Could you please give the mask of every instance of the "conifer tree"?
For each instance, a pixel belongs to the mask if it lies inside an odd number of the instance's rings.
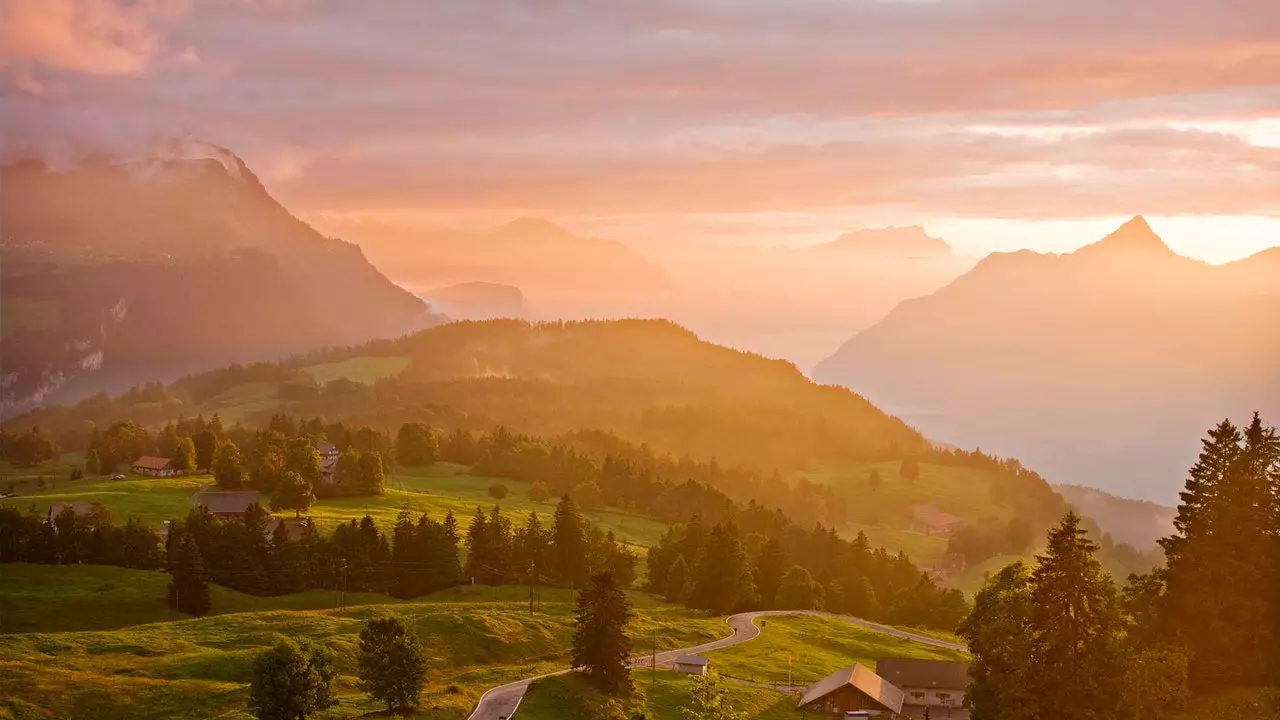
[[[1097,546],[1087,538],[1078,515],[1069,511],[1057,528],[1050,531],[1045,555],[1037,556],[1038,565],[1032,575],[1031,646],[1026,678],[1029,691],[1039,704],[1039,720],[1073,720],[1082,716],[1102,720],[1115,716],[1120,674],[1120,618],[1114,584],[1095,556]]]
[[[616,584],[609,573],[600,573],[593,576],[579,595],[574,613],[574,625],[572,643],[572,667],[582,669],[589,683],[603,692],[613,695],[623,695],[631,690],[631,682],[627,662],[631,652],[631,643],[625,630],[632,617],[630,605],[623,590]]]
[[[466,576],[473,582],[484,583],[488,580],[490,564],[492,560],[487,516],[478,505],[467,532],[467,551]]]
[[[101,466],[99,456],[96,449],[90,449],[86,455],[85,464],[85,474],[91,477],[101,475]]]
[[[766,609],[777,607],[775,603],[778,590],[782,583],[783,575],[785,571],[784,565],[786,561],[781,543],[776,537],[771,536],[761,548],[755,561],[754,570],[755,584],[760,597],[761,606]]]
[[[191,438],[179,438],[171,455],[172,468],[183,474],[188,474],[192,472],[196,469],[196,452],[194,444]]]
[[[552,566],[554,577],[575,587],[582,587],[590,576],[586,539],[585,523],[573,499],[564,494],[555,510],[552,529]]]
[[[664,596],[668,602],[676,603],[684,600],[686,591],[688,570],[683,556],[677,556],[676,560],[669,568],[666,580]]]
[[[756,599],[750,563],[735,526],[731,523],[716,525],[711,531],[695,572],[688,599],[690,606],[723,614],[751,605]]]
[[[204,564],[200,551],[191,535],[185,533],[177,547],[178,552],[169,558],[169,569],[171,580],[168,586],[167,599],[170,607],[180,612],[195,616],[202,616],[210,610],[210,592],[204,576]]]

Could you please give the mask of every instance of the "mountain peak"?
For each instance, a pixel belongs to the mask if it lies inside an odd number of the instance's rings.
[[[922,226],[895,227],[863,229],[842,234],[834,241],[818,247],[885,257],[913,257],[947,255],[953,255],[951,247],[943,240],[930,236]]]
[[[1139,215],[1126,222],[1117,229],[1098,242],[1083,248],[1075,253],[1079,255],[1094,256],[1103,254],[1145,257],[1158,256],[1171,256],[1176,255],[1155,232],[1143,216]]]
[[[559,238],[573,235],[569,231],[544,218],[530,217],[522,217],[511,221],[497,228],[495,234],[507,236],[518,236],[536,238]]]

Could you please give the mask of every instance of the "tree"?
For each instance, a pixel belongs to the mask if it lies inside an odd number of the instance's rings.
[[[86,455],[84,472],[90,476],[96,476],[101,475],[101,463],[96,449],[90,449]]]
[[[688,570],[683,556],[677,556],[676,561],[671,565],[667,575],[664,596],[668,602],[676,603],[684,600],[686,588]]]
[[[397,434],[394,447],[396,460],[400,465],[408,467],[416,467],[430,465],[436,461],[440,453],[438,443],[429,426],[419,423],[405,423],[400,428]]]
[[[1168,709],[1185,698],[1187,694],[1188,660],[1186,653],[1171,647],[1165,646],[1134,651],[1127,656],[1123,664],[1124,671],[1121,686],[1122,690],[1120,718],[1161,718]]]
[[[284,471],[296,473],[312,487],[319,484],[322,474],[322,459],[319,452],[310,440],[304,437],[299,437],[288,441],[285,452]]]
[[[331,652],[304,640],[281,639],[273,648],[263,651],[254,661],[250,689],[249,708],[259,720],[302,720],[337,703],[332,685],[337,674]]]
[[[292,471],[286,471],[271,498],[271,511],[294,510],[297,517],[302,511],[308,510],[315,500],[312,484],[296,472]]]
[[[202,616],[210,610],[210,591],[205,580],[203,559],[193,537],[189,534],[184,534],[178,546],[178,552],[169,557],[169,570],[171,580],[168,586],[167,599],[170,607],[180,612],[195,616]]]
[[[779,609],[792,610],[810,610],[819,609],[817,585],[808,571],[797,564],[789,570],[783,580],[776,596],[776,604]]]
[[[370,619],[360,634],[358,663],[360,688],[374,699],[385,703],[388,713],[417,706],[426,672],[426,657],[418,636],[397,617]]]
[[[212,465],[212,471],[216,482],[219,487],[226,490],[232,490],[241,489],[243,482],[242,455],[239,448],[233,441],[225,440],[220,443],[214,454]]]
[[[1003,568],[977,593],[972,611],[959,628],[959,633],[966,641],[974,660],[970,670],[970,682],[966,695],[966,704],[973,720],[1030,720],[1037,717],[1035,699],[1029,693],[1026,676],[1031,654],[1030,642],[1032,606],[1033,601],[1030,571],[1023,563],[1017,562]]]
[[[580,509],[588,511],[600,509],[603,505],[603,497],[599,486],[594,482],[586,482],[577,485],[572,489],[570,495]]]
[[[759,595],[762,607],[767,609],[776,607],[776,601],[778,590],[782,583],[786,559],[781,543],[777,538],[771,536],[761,548],[756,558],[754,568],[754,575],[755,585]]]
[[[681,709],[684,716],[692,720],[743,720],[747,717],[745,713],[738,711],[728,702],[718,674],[710,671],[707,675],[693,677],[691,697],[688,706]]]
[[[691,607],[727,614],[739,608],[751,605],[756,599],[750,562],[738,534],[737,528],[731,523],[717,524],[711,531],[694,574],[687,601]]]
[[[377,495],[382,493],[385,480],[385,473],[381,454],[376,451],[364,451],[359,453],[358,460],[357,486],[356,491],[362,495]]]
[[[529,499],[536,503],[541,503],[550,499],[551,494],[546,484],[540,481],[533,483],[530,487],[528,493]]]
[[[906,479],[914,481],[919,480],[920,476],[919,459],[914,455],[909,455],[902,460],[899,471],[899,474]]]
[[[1120,660],[1120,619],[1114,584],[1095,556],[1097,546],[1087,538],[1078,515],[1069,511],[1059,525],[1050,531],[1046,553],[1037,557],[1038,565],[1032,575],[1030,653],[1025,679],[1031,695],[1039,705],[1041,720],[1064,720],[1086,717],[1102,720],[1115,715],[1115,697],[1119,694]]]
[[[172,457],[170,458],[174,469],[184,474],[192,473],[196,468],[196,448],[191,438],[179,438],[174,449]]]
[[[632,617],[630,605],[623,590],[615,582],[608,572],[594,575],[587,586],[579,595],[574,613],[574,625],[572,641],[572,667],[582,669],[589,683],[603,692],[613,695],[621,695],[630,691],[631,685],[627,662],[631,652],[631,644],[625,630]]]
[[[879,470],[874,469],[869,473],[868,480],[868,485],[870,490],[874,493],[880,490],[882,486],[882,478]]]
[[[572,498],[565,494],[557,506],[553,517],[551,558],[553,574],[561,580],[575,587],[581,587],[589,576],[590,570],[588,560],[585,523]]]
[[[506,485],[502,484],[493,484],[488,489],[489,496],[499,500],[503,499],[507,496],[509,491]]]
[[[218,440],[218,436],[210,430],[205,429],[190,436],[194,449],[194,458],[196,467],[207,470],[211,467]]]

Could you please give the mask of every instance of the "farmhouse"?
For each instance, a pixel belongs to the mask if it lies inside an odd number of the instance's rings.
[[[709,668],[709,659],[703,656],[688,655],[677,657],[673,664],[673,669],[678,672],[699,675],[707,675]]]
[[[960,529],[964,523],[963,519],[940,510],[937,506],[930,504],[923,504],[914,506],[911,527],[912,531],[928,535],[946,535]]]
[[[267,523],[265,529],[265,535],[269,538],[273,538],[279,527],[283,526],[288,540],[293,541],[297,541],[301,540],[304,531],[310,522],[309,518],[284,518],[272,517]]]
[[[260,502],[260,493],[256,491],[220,491],[208,490],[210,486],[206,486],[192,496],[193,505],[218,518],[230,520],[243,520],[250,506]]]
[[[321,457],[321,471],[322,469],[321,481],[326,484],[333,484],[335,480],[336,467],[340,453],[336,445],[323,441],[317,441],[315,445]]]
[[[877,674],[903,691],[905,695],[905,704],[910,708],[959,708],[962,704],[969,680],[969,667],[967,663],[961,662],[898,658],[879,659],[876,666]],[[941,718],[947,716],[934,712],[934,716]]]
[[[174,468],[170,459],[150,456],[142,456],[133,462],[131,469],[134,474],[156,477],[166,477],[179,475],[182,473]]]
[[[905,697],[902,691],[863,665],[857,664],[840,670],[810,686],[803,692],[798,706],[801,710],[835,715],[860,710],[897,715],[902,714]]]

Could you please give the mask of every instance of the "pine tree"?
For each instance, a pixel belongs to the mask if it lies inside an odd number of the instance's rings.
[[[708,610],[721,614],[727,614],[738,608],[749,606],[756,600],[750,563],[735,526],[731,523],[716,525],[711,532],[696,568],[687,603],[692,607]]]
[[[418,636],[397,617],[370,619],[360,634],[358,661],[360,687],[374,699],[384,702],[388,714],[398,710],[411,708],[417,706],[426,672],[426,656]]]
[[[96,449],[90,449],[86,456],[84,473],[89,476],[96,476],[101,475],[101,466],[99,456]]]
[[[776,598],[778,590],[782,583],[786,560],[781,543],[776,537],[770,537],[762,547],[755,561],[754,572],[755,584],[760,597],[761,607],[767,609],[777,607]]]
[[[210,468],[219,437],[209,430],[205,429],[192,435],[191,439],[195,454],[195,464],[197,468],[204,470]]]
[[[574,501],[568,495],[564,495],[557,506],[553,517],[552,534],[552,569],[555,577],[575,587],[582,587],[590,576],[587,549],[585,523]]]
[[[179,472],[187,475],[196,469],[196,450],[191,438],[180,438],[177,442],[171,457],[172,467]]]
[[[623,695],[631,690],[631,682],[627,662],[631,652],[631,644],[625,630],[632,617],[630,605],[623,590],[616,584],[609,573],[599,573],[591,578],[589,583],[579,595],[574,614],[574,625],[572,643],[572,667],[582,669],[589,683],[603,692],[613,695]]]
[[[202,616],[210,610],[210,592],[204,576],[204,564],[200,551],[191,535],[185,533],[178,547],[178,552],[169,558],[169,569],[171,580],[168,586],[167,599],[170,607],[180,612],[195,616]]]
[[[492,561],[490,538],[487,527],[489,521],[482,509],[478,505],[467,533],[467,543],[468,549],[465,575],[473,582],[482,583],[487,582]]]
[[[670,566],[666,580],[664,596],[668,602],[676,603],[684,601],[686,591],[688,570],[683,556],[677,556],[675,562]]]
[[[1102,720],[1115,716],[1120,672],[1120,618],[1114,584],[1095,556],[1097,546],[1087,538],[1078,515],[1069,511],[1057,528],[1050,530],[1046,553],[1037,557],[1038,565],[1032,575],[1031,647],[1026,679],[1029,692],[1039,705],[1039,720],[1073,720],[1082,716]]]
[[[360,453],[358,457],[358,480],[356,490],[360,495],[377,495],[382,493],[385,475],[381,454],[375,451],[366,451]]]

